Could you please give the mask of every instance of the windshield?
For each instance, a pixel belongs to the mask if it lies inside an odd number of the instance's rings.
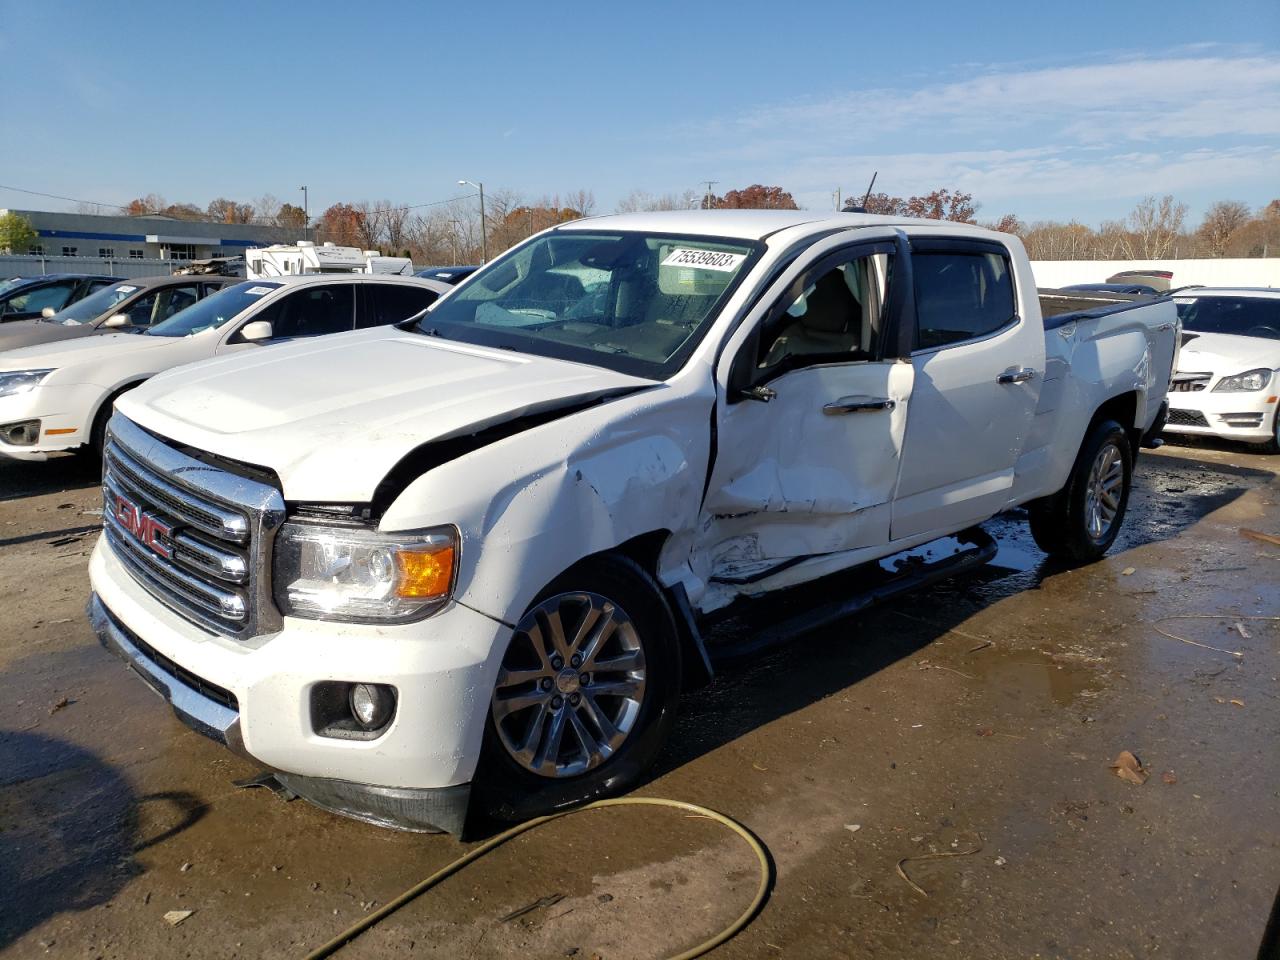
[[[419,331],[466,342],[588,363],[639,376],[661,379],[676,371],[703,336],[718,308],[757,256],[760,245],[748,241],[703,237],[611,232],[557,231],[525,244],[484,269],[422,317],[416,326]]]
[[[220,327],[261,301],[262,297],[280,287],[279,283],[256,281],[246,281],[226,288],[173,315],[168,319],[144,331],[144,335],[154,336],[183,337]]]
[[[1248,297],[1176,297],[1177,311],[1184,329],[1190,332],[1232,334],[1280,340],[1280,298]]]
[[[16,277],[0,281],[0,295],[12,290],[26,282],[25,278],[19,277]]]
[[[56,313],[49,318],[50,322],[72,325],[87,323],[108,312],[111,308],[142,288],[135,284],[122,283],[106,287]]]

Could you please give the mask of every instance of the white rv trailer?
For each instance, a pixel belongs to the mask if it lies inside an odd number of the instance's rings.
[[[408,258],[383,256],[377,251],[337,245],[331,242],[319,244],[309,241],[299,241],[293,244],[277,244],[267,247],[246,250],[246,275],[249,280],[310,274],[339,273],[360,273],[401,275],[408,276],[413,274],[413,262]]]

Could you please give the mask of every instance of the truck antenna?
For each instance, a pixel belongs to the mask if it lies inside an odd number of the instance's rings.
[[[861,204],[861,206],[864,212],[875,182],[878,176],[878,171],[874,171],[870,182]]]

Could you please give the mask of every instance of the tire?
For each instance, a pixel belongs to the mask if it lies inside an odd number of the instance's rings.
[[[1086,436],[1065,486],[1057,493],[1029,505],[1030,528],[1036,544],[1049,555],[1073,563],[1087,563],[1101,558],[1116,540],[1124,518],[1132,484],[1133,452],[1128,434],[1117,421],[1106,419],[1094,424]],[[1102,477],[1095,473],[1095,468],[1102,471]],[[1102,486],[1111,496],[1106,498]]]
[[[89,441],[83,451],[95,461],[101,462],[105,446],[105,438],[107,425],[113,413],[115,401],[127,391],[138,384],[134,384],[109,396],[102,404],[95,416],[90,433]]]
[[[634,562],[619,556],[603,554],[573,568],[544,589],[520,621],[506,651],[487,715],[483,750],[473,787],[477,806],[495,820],[519,821],[624,792],[637,785],[657,756],[674,722],[681,685],[681,664],[676,625],[657,583]],[[551,642],[557,618],[562,625],[563,647]],[[558,656],[589,655],[578,667]],[[595,658],[616,668],[589,670]],[[591,650],[596,634],[605,635],[599,646]],[[540,657],[534,645],[541,640],[544,653]],[[587,741],[594,741],[595,754],[586,749]]]

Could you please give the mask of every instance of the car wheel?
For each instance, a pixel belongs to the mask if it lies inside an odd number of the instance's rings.
[[[486,725],[484,749],[475,781],[477,801],[492,818],[511,821],[525,819],[629,790],[638,783],[659,752],[674,720],[680,688],[681,666],[674,619],[655,581],[627,558],[605,555],[573,568],[544,591],[517,624],[501,664]]]
[[[1104,555],[1117,537],[1125,515],[1132,481],[1133,453],[1129,438],[1122,426],[1113,420],[1105,420],[1094,425],[1086,437],[1064,488],[1056,494],[1029,505],[1031,533],[1038,546],[1052,556],[1078,563],[1094,561]]]

